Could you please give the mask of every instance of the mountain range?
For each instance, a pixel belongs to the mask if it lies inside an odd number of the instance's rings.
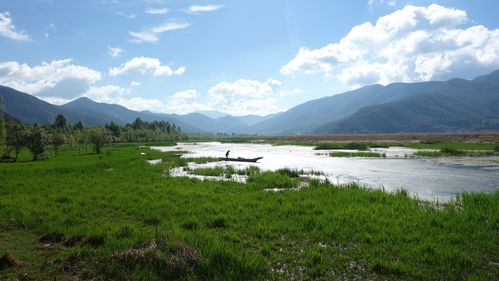
[[[131,123],[138,117],[146,121],[161,120],[172,122],[187,132],[237,133],[271,135],[312,134],[342,134],[446,132],[477,130],[499,130],[499,69],[489,74],[470,80],[456,78],[446,81],[434,81],[415,83],[393,83],[385,86],[379,85],[368,86],[340,94],[309,101],[283,112],[266,116],[249,115],[245,116],[231,116],[215,111],[191,113],[184,115],[155,113],[147,111],[134,111],[115,104],[98,103],[86,97],[80,98],[60,106],[47,103],[35,97],[0,85],[0,91],[7,114],[26,123],[52,123],[56,115],[60,113],[64,114],[70,123],[81,120],[88,125],[104,124],[112,121],[119,124]]]

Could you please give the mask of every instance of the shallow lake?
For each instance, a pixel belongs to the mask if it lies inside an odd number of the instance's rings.
[[[256,166],[263,170],[276,170],[282,168],[319,171],[324,173],[331,183],[344,183],[353,182],[373,188],[383,188],[389,192],[403,188],[413,196],[426,200],[448,201],[457,194],[464,192],[493,192],[499,189],[499,157],[482,157],[478,158],[466,157],[438,158],[413,158],[409,157],[417,150],[399,147],[373,150],[386,154],[387,158],[355,158],[331,157],[326,154],[331,150],[313,150],[313,147],[299,146],[273,146],[269,144],[238,144],[211,142],[202,142],[198,143],[183,143],[170,147],[152,147],[162,151],[185,150],[190,152],[181,157],[199,157],[203,156],[218,157],[224,157],[226,151],[230,150],[230,157],[240,157],[251,158],[263,156],[264,158],[255,163],[230,162],[230,165],[237,167]],[[210,163],[211,167],[218,163]]]

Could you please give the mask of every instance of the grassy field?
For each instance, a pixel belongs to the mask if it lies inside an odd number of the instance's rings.
[[[308,188],[279,192],[263,192],[267,188],[286,188],[296,186],[296,180],[290,172],[264,172],[251,176],[248,184],[208,181],[169,177],[166,170],[186,163],[177,155],[139,148],[135,145],[121,145],[107,150],[101,155],[92,154],[89,148],[61,149],[58,157],[38,162],[0,163],[0,255],[9,252],[16,266],[7,269],[0,261],[0,280],[72,280],[76,278],[100,280],[327,280],[495,280],[499,274],[499,192],[492,194],[465,194],[452,204],[440,205],[411,199],[402,191],[392,195],[379,190],[369,190],[353,185],[339,187],[312,181]],[[161,164],[149,165],[145,160],[162,158]]]

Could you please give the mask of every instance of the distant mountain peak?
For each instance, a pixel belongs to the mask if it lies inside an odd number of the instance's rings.
[[[206,116],[214,119],[222,117],[228,116],[228,114],[213,110],[207,110],[203,111],[197,111],[192,113],[197,113],[202,114]]]
[[[483,83],[499,84],[499,70],[496,70],[488,74],[476,77],[471,81]]]

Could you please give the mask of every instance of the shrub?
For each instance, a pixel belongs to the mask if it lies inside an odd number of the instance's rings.
[[[89,135],[90,141],[94,146],[95,150],[97,154],[100,154],[101,149],[105,144],[110,143],[112,139],[111,137],[111,133],[107,130],[103,128],[99,127],[95,127],[90,130]]]
[[[33,161],[35,161],[41,158],[45,155],[46,149],[47,144],[50,142],[49,136],[44,129],[37,126],[34,126],[28,136],[27,141],[27,146],[33,155]]]

